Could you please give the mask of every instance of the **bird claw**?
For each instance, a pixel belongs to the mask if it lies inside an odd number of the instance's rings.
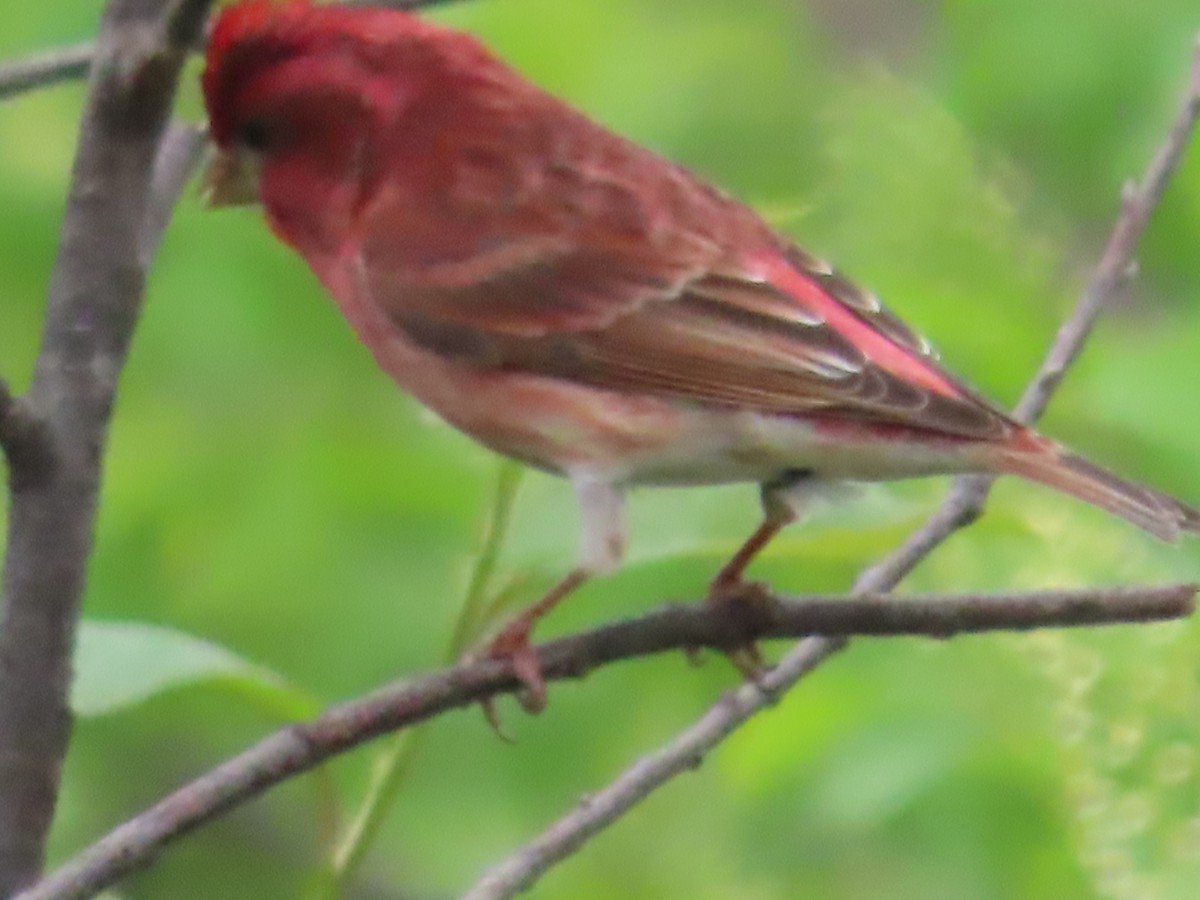
[[[503,629],[487,646],[482,656],[489,659],[509,662],[514,675],[524,687],[516,694],[517,701],[528,714],[536,715],[546,707],[547,691],[537,653],[529,641],[529,625],[519,619]],[[480,702],[488,725],[499,738],[508,743],[515,743],[514,738],[504,727],[498,712],[495,697],[488,697]]]
[[[487,697],[479,702],[486,721],[493,733],[504,743],[515,744],[517,739],[506,729],[497,709],[495,697]]]
[[[518,702],[527,713],[536,715],[545,709],[547,698],[547,691],[537,654],[525,634],[520,645],[512,651],[507,651],[500,658],[507,658],[511,661],[515,675],[525,687],[517,695]]]
[[[715,604],[728,602],[751,603],[762,601],[770,596],[770,588],[765,582],[757,581],[746,581],[739,578],[728,579],[719,577],[710,582],[706,603]]]
[[[711,605],[727,603],[748,603],[752,604],[764,601],[770,596],[770,587],[764,582],[750,582],[737,578],[723,578],[719,577],[710,583],[706,602]],[[771,668],[764,659],[756,641],[749,642],[726,649],[725,655],[732,665],[749,681],[762,688],[764,678]]]

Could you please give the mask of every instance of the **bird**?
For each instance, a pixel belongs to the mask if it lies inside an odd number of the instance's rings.
[[[211,30],[201,81],[214,153],[204,184],[210,206],[260,205],[274,234],[303,258],[387,376],[437,415],[491,450],[569,480],[580,511],[580,551],[574,567],[548,592],[508,621],[487,645],[488,656],[509,661],[535,709],[545,702],[545,686],[530,639],[532,626],[585,581],[617,568],[627,545],[623,498],[630,488],[746,482],[760,486],[762,522],[710,581],[710,601],[737,599],[748,564],[828,484],[962,473],[1014,474],[1101,508],[1166,541],[1200,531],[1200,511],[1156,490],[1124,480],[1017,421],[941,365],[930,345],[866,290],[768,225],[757,212],[674,163],[606,128],[522,76],[469,35],[392,8],[317,6],[306,0],[243,0],[220,11]]]

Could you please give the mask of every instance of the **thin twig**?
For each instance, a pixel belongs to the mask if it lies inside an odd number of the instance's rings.
[[[716,702],[699,721],[669,741],[659,751],[628,768],[616,780],[494,867],[465,896],[475,900],[506,900],[534,883],[550,866],[574,853],[582,844],[677,775],[695,765],[701,757],[820,664],[846,646],[846,637],[804,639],[781,658],[769,677],[765,692],[750,684]],[[1131,263],[1133,251],[1184,152],[1200,114],[1200,45],[1195,49],[1186,93],[1167,137],[1157,149],[1139,184],[1123,194],[1121,211],[1097,267],[1045,359],[1013,413],[1020,421],[1033,422],[1040,416]],[[855,594],[888,592],[951,534],[979,518],[993,481],[987,476],[957,477],[939,509],[894,552],[861,573],[853,588]]]
[[[1067,369],[1076,358],[1096,322],[1118,287],[1132,269],[1135,249],[1172,176],[1178,167],[1200,114],[1200,37],[1193,51],[1193,60],[1185,95],[1167,137],[1158,147],[1139,183],[1127,185],[1121,197],[1122,209],[1100,259],[1078,303],[1075,312],[1059,331],[1054,344],[1038,375],[1026,390],[1014,410],[1015,416],[1022,421],[1031,422],[1039,418]]]
[[[899,603],[881,595],[852,599],[828,597],[788,600],[762,595],[747,603],[670,605],[635,619],[547,643],[537,649],[546,680],[577,679],[608,663],[667,651],[707,647],[725,649],[758,639],[807,635],[916,635],[937,638],[982,631],[1107,624],[1177,618],[1192,613],[1197,586],[1177,583],[1167,586],[1053,591],[1020,594],[910,597]],[[458,666],[389,686],[363,698],[331,708],[311,722],[287,727],[190,783],[118,828],[21,895],[18,900],[65,900],[90,896],[152,861],[166,844],[273,786],[384,733],[408,727],[446,711],[521,688],[508,662],[487,660]],[[685,738],[692,746],[681,758],[694,759],[732,726],[728,724],[785,685],[788,674],[798,677],[804,660],[793,660],[767,674],[761,686],[745,685],[727,695]],[[680,763],[678,748],[652,770],[661,775]]]
[[[194,125],[176,122],[169,126],[160,144],[154,165],[149,196],[139,239],[139,259],[143,267],[148,268],[155,255],[177,203],[191,175],[203,157],[207,141],[206,129]]]
[[[96,41],[85,41],[79,43],[34,53],[24,57],[0,63],[0,102],[34,90],[86,77],[96,52]],[[209,0],[204,0],[198,7],[182,3],[177,9],[183,14],[177,16],[170,30],[171,37],[177,40],[179,35],[189,35],[189,45],[195,52],[202,52],[205,44],[204,33],[195,31],[195,12],[202,7],[207,7]],[[387,6],[404,10],[413,10],[447,4],[458,0],[348,0],[347,6]]]
[[[0,64],[0,101],[43,87],[83,78],[87,73],[95,53],[95,42],[88,41],[30,55],[26,57]]]
[[[1063,323],[1044,361],[1013,410],[1015,419],[1032,424],[1041,416],[1068,369],[1080,353],[1095,324],[1133,264],[1133,254],[1149,220],[1179,164],[1200,115],[1200,41],[1194,50],[1187,88],[1168,135],[1155,152],[1138,185],[1127,185],[1121,196],[1121,210],[1101,256],[1070,317]],[[988,476],[964,476],[956,479],[940,508],[891,555],[861,575],[855,590],[887,590],[896,584],[935,547],[953,533],[974,521],[981,513],[995,478]]]

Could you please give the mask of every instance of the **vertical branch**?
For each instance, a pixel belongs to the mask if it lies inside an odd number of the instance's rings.
[[[10,510],[0,612],[0,896],[9,896],[40,874],[70,729],[67,701],[71,654],[91,546],[102,459],[117,384],[140,308],[146,262],[144,249],[153,245],[146,222],[158,149],[187,49],[193,42],[210,0],[178,0],[164,17],[161,0],[109,0],[103,12],[56,261],[51,277],[41,346],[29,393],[14,407],[45,436],[38,453],[10,454]]]

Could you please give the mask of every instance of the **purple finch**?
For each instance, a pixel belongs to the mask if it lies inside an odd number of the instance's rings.
[[[964,472],[1020,475],[1107,510],[1164,539],[1200,530],[1200,512],[1164,494],[1123,480],[1018,423],[938,365],[927,344],[868,293],[770,228],[755,212],[663,158],[607,130],[515,73],[473,38],[397,11],[250,0],[223,10],[213,30],[202,81],[217,156],[208,179],[212,204],[261,203],[271,229],[306,260],[385,373],[441,417],[493,450],[570,479],[582,512],[582,548],[576,569],[509,624],[491,644],[535,690],[542,686],[528,639],[532,624],[586,578],[616,567],[624,551],[623,494],[628,486],[755,482],[762,486],[764,522],[713,580],[714,597],[733,592],[752,557],[799,512],[815,484],[844,480],[879,480]]]

